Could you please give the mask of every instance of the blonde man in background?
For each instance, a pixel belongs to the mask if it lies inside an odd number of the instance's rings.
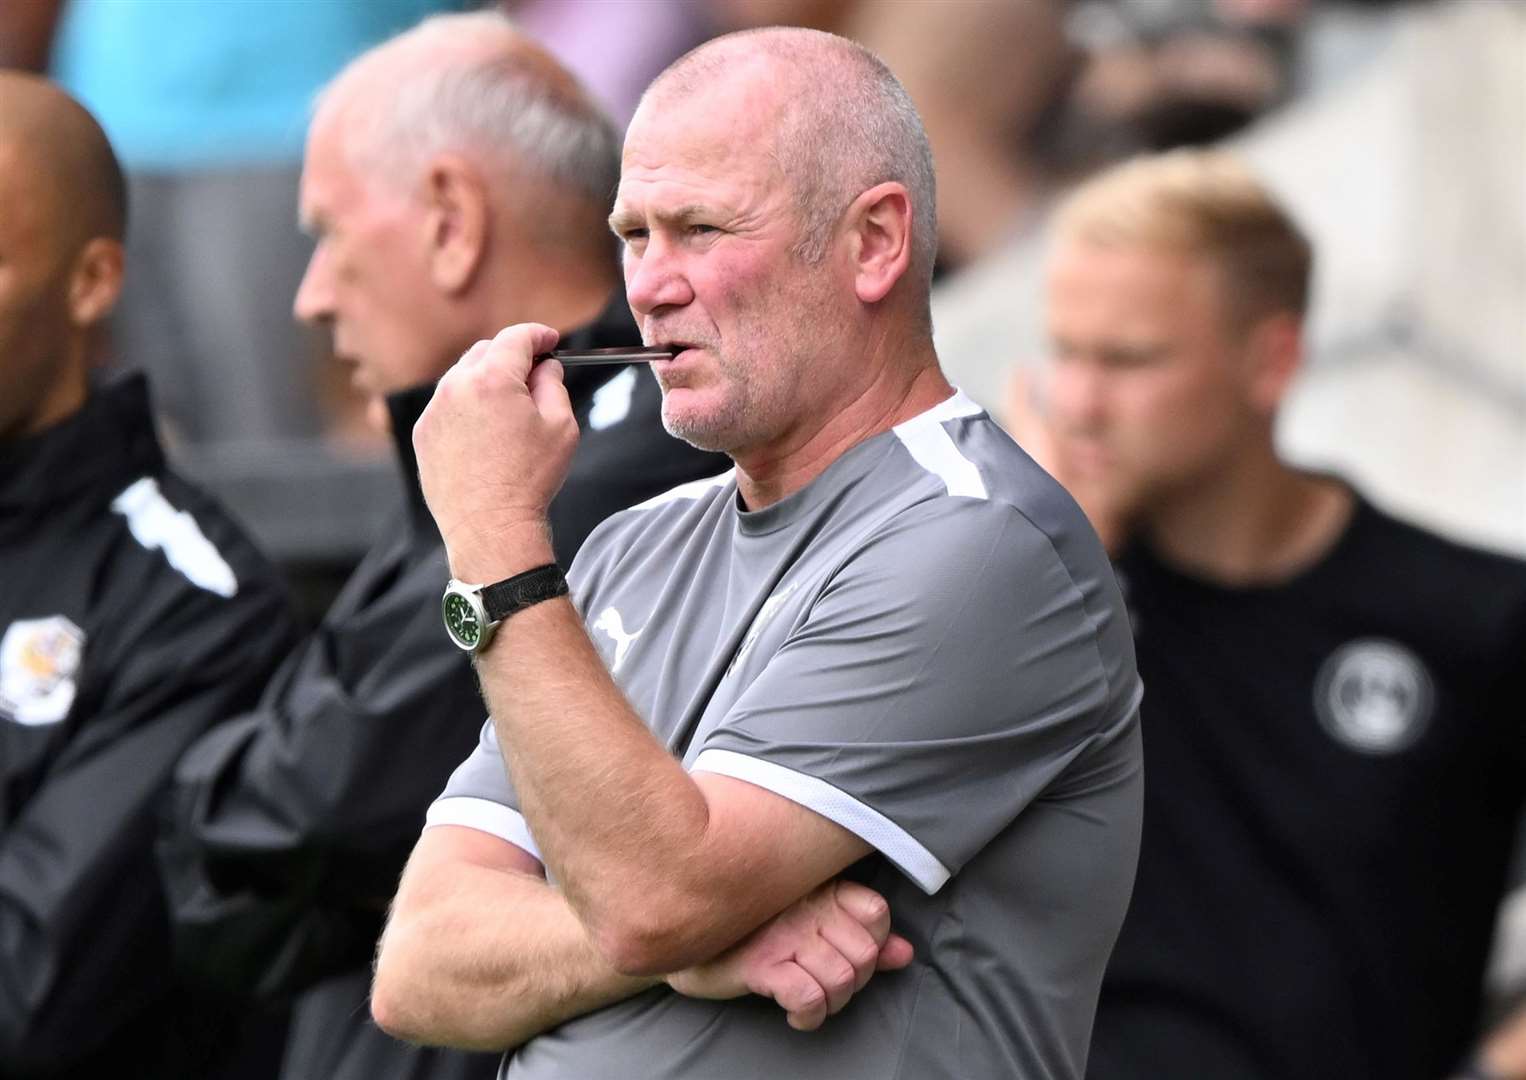
[[[1386,515],[1339,478],[1297,471],[1281,461],[1272,440],[1279,407],[1300,365],[1311,252],[1299,229],[1241,164],[1220,152],[1180,152],[1121,165],[1081,187],[1059,211],[1049,265],[1047,309],[1053,359],[1037,384],[1037,408],[1021,383],[1009,403],[1013,432],[1071,489],[1109,543],[1132,614],[1141,674],[1148,689],[1142,712],[1148,773],[1142,858],[1131,907],[1104,983],[1089,1075],[1104,1080],[1139,1076],[1435,1078],[1463,1065],[1474,1037],[1485,959],[1523,790],[1519,708],[1526,683],[1526,565],[1451,543]]]

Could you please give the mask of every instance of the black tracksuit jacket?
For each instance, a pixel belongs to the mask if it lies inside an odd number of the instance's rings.
[[[419,491],[410,435],[432,389],[425,386],[389,399],[396,448],[407,489],[406,506],[393,527],[362,562],[313,636],[289,657],[256,708],[209,735],[187,756],[177,776],[173,826],[164,849],[183,959],[204,977],[225,989],[275,1001],[297,993],[282,1080],[449,1080],[493,1077],[500,1055],[427,1050],[395,1042],[370,1023],[367,1001],[372,955],[402,867],[421,831],[426,809],[476,743],[485,712],[467,656],[450,642],[441,622],[440,601],[449,573],[442,543]],[[719,473],[732,465],[724,456],[702,453],[666,435],[660,424],[660,391],[646,369],[568,371],[568,383],[583,434],[567,482],[550,510],[558,561],[566,566],[587,534],[606,516],[685,481]],[[633,326],[568,342],[597,346],[634,340]]]
[[[250,705],[297,634],[281,580],[217,504],[167,470],[152,428],[145,380],[131,377],[94,392],[81,411],[36,435],[0,443],[0,1077],[207,1077],[217,1074],[209,1059],[228,1046],[227,1014],[206,994],[188,995],[173,981],[167,908],[152,854],[156,826],[174,763],[183,751],[216,722]]]

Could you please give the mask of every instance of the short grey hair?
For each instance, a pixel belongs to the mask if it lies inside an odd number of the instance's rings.
[[[365,84],[367,97],[347,133],[348,150],[367,167],[400,183],[412,181],[423,164],[439,152],[462,152],[507,177],[530,174],[583,197],[607,214],[619,179],[619,136],[608,116],[569,73],[496,11],[436,15],[356,59],[323,91],[318,107],[347,87]]]
[[[811,263],[825,256],[831,233],[854,198],[875,185],[892,180],[906,186],[912,207],[911,269],[929,288],[937,248],[936,187],[932,153],[920,116],[902,84],[879,57],[863,46],[833,34],[801,28],[766,28],[730,34],[703,45],[678,60],[650,86],[647,95],[694,94],[729,66],[737,49],[750,46],[794,72],[796,85],[810,92],[797,94],[781,117],[775,136],[774,155],[780,170],[794,189],[802,227],[796,254]]]

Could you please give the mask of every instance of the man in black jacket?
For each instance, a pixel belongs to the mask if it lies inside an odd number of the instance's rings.
[[[138,376],[92,391],[87,372],[97,333],[121,289],[125,204],[121,172],[101,128],[79,105],[41,78],[0,72],[0,704],[0,1076],[97,1076],[210,1077],[228,1029],[203,994],[193,998],[173,982],[165,896],[153,863],[155,821],[177,757],[217,721],[250,704],[295,637],[295,625],[276,574],[218,507],[167,469],[151,424],[145,382]]]
[[[301,219],[318,243],[294,306],[298,317],[331,327],[335,352],[371,399],[373,422],[391,427],[407,490],[406,506],[353,576],[316,632],[287,659],[258,705],[197,744],[179,768],[172,826],[164,847],[184,963],[221,987],[270,1001],[298,994],[282,1076],[296,1079],[492,1077],[498,1057],[422,1049],[395,1042],[372,1025],[366,1009],[372,955],[387,905],[430,803],[475,743],[484,713],[468,658],[449,640],[441,621],[441,593],[450,576],[440,538],[419,493],[410,435],[436,381],[474,341],[531,318],[564,330],[564,345],[633,344],[637,337],[616,287],[619,263],[605,220],[618,176],[618,135],[572,77],[495,13],[438,17],[359,58],[323,93],[310,130],[302,183]],[[730,463],[667,436],[660,424],[660,390],[647,372],[630,368],[568,372],[584,437],[573,473],[551,517],[556,551],[564,565],[602,517],[685,481],[721,472]]]

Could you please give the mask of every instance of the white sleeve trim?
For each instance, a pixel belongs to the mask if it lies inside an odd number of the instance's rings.
[[[935,894],[948,880],[950,872],[929,850],[892,820],[825,781],[766,760],[727,750],[703,749],[690,770],[694,772],[704,771],[739,779],[766,789],[820,814],[863,839],[887,858],[929,895]]]
[[[522,849],[543,863],[543,859],[525,820],[519,812],[508,806],[486,799],[461,796],[453,796],[436,800],[429,808],[426,815],[425,829],[440,825],[454,825],[477,829],[500,838]]]

